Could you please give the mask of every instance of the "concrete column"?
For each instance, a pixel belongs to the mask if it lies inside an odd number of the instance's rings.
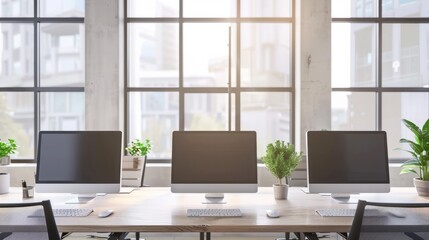
[[[123,66],[123,29],[123,0],[85,0],[85,52],[86,72],[85,91],[86,101],[85,108],[86,130],[123,130]]]
[[[312,130],[331,129],[331,0],[300,0],[298,7],[298,19],[299,17],[298,26],[297,41],[298,45],[297,54],[297,96],[296,100],[297,110],[297,126],[296,141],[298,148],[305,153],[306,145],[306,132]]]

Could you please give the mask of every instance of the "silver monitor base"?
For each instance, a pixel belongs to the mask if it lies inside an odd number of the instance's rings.
[[[206,193],[205,196],[205,201],[201,202],[204,204],[226,204],[226,202],[222,200],[224,199],[224,193]]]
[[[87,195],[79,195],[75,198],[71,199],[67,201],[66,200],[66,204],[85,204],[87,203],[96,197],[96,195],[94,194],[91,194]]]
[[[354,198],[351,197],[351,194],[331,194],[331,198],[337,202],[337,203],[346,204],[356,204],[358,203],[358,199]]]

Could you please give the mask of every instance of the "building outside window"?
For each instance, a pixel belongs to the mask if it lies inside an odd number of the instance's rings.
[[[11,157],[17,161],[34,161],[38,130],[84,130],[84,49],[84,0],[1,0],[0,19],[1,42],[0,55],[2,65],[0,71],[0,137],[2,141],[13,137],[18,143],[18,154]]]
[[[258,157],[262,156],[268,143],[278,139],[293,141],[294,97],[294,21],[293,0],[182,0],[153,0],[147,1],[127,0],[126,33],[126,141],[149,138],[154,144],[149,160],[171,160],[171,144],[172,132],[176,130],[254,130],[258,132]]]
[[[387,130],[389,154],[389,158],[394,161],[403,159],[409,156],[402,151],[393,150],[398,147],[407,148],[399,143],[399,138],[413,139],[412,135],[408,129],[401,123],[401,119],[406,118],[422,126],[429,115],[429,0],[332,0],[332,130]]]

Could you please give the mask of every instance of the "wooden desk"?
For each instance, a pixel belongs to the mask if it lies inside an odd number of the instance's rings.
[[[95,212],[87,217],[75,218],[71,217],[55,218],[60,232],[66,232],[345,232],[349,231],[352,221],[352,217],[338,217],[324,218],[315,213],[315,209],[332,208],[355,208],[356,204],[338,204],[327,196],[322,196],[315,194],[306,194],[298,188],[291,188],[288,200],[274,200],[272,188],[259,188],[259,193],[249,194],[224,194],[227,204],[215,205],[208,205],[200,203],[204,198],[203,194],[172,194],[169,188],[150,188],[139,189],[129,194],[112,194],[98,197],[87,204],[77,205],[63,203],[72,197],[70,194],[47,194],[35,193],[35,197],[32,201],[40,201],[50,198],[54,208],[93,208]],[[427,198],[418,197],[414,188],[393,188],[390,194],[366,194],[356,195],[360,198],[373,201],[398,202],[429,202]],[[240,208],[244,217],[236,218],[196,217],[186,217],[187,208]],[[10,194],[0,195],[0,202],[22,202],[20,188],[12,188]],[[9,220],[8,216],[0,213],[0,226],[24,225],[24,222],[14,222]],[[265,209],[278,209],[282,217],[275,219],[266,218]],[[115,213],[107,218],[98,218],[97,213],[103,209],[114,209]]]

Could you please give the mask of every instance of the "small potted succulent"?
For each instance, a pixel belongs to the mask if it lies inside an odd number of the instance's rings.
[[[13,139],[8,139],[7,142],[0,141],[0,165],[6,165],[10,164],[10,155],[15,153],[17,149],[17,145],[15,140]]]
[[[146,156],[150,151],[152,147],[150,140],[146,139],[145,141],[141,141],[140,139],[136,139],[132,141],[131,141],[125,149],[128,153],[132,160],[133,164],[133,168],[137,168],[140,159],[138,158],[144,158],[145,161],[146,157]]]
[[[142,174],[137,178],[141,178],[138,184],[134,183],[129,183],[124,185],[132,185],[142,187],[144,186],[143,181],[144,181],[144,177],[146,165],[147,154],[149,154],[152,147],[151,141],[147,139],[143,141],[138,139],[131,141],[125,149],[128,152],[129,156],[124,156],[123,165],[124,170],[128,169],[132,171],[139,169]]]
[[[411,154],[412,158],[403,163],[401,167],[402,167],[401,174],[408,173],[414,173],[418,175],[418,177],[414,179],[414,184],[418,193],[418,195],[422,196],[429,197],[429,119],[426,121],[421,129],[414,123],[406,119],[402,119],[402,121],[407,128],[414,134],[414,141],[402,138],[399,143],[404,143],[409,144],[410,150],[399,149],[407,152]]]
[[[275,199],[287,199],[288,189],[288,178],[293,171],[295,170],[302,158],[302,153],[297,153],[293,144],[289,143],[285,144],[285,141],[276,140],[275,142],[267,145],[266,155],[261,158],[263,162],[267,168],[278,180],[278,184],[273,184],[274,194]],[[282,179],[285,178],[285,184],[283,184]]]

